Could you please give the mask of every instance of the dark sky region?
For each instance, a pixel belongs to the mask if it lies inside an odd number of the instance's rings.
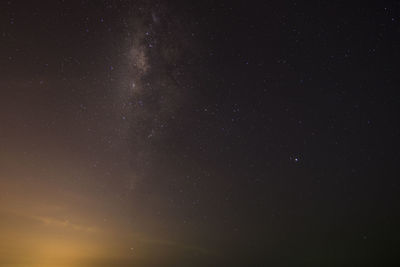
[[[12,0],[0,2],[0,266],[4,267],[251,266],[400,266],[399,103],[400,6],[398,1],[306,1],[66,1],[25,1]]]

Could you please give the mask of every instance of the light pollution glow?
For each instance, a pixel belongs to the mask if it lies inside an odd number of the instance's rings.
[[[14,182],[10,179],[1,179],[0,224],[0,266],[25,267],[64,267],[105,266],[109,264],[113,266],[125,266],[137,263],[139,266],[158,265],[157,260],[164,261],[169,260],[178,252],[201,253],[208,252],[196,247],[186,246],[173,240],[157,238],[155,233],[151,234],[152,221],[156,218],[147,218],[145,223],[138,222],[134,227],[127,223],[123,208],[115,209],[116,202],[107,197],[99,199],[94,195],[72,193],[59,188],[51,183],[27,186],[26,183]]]

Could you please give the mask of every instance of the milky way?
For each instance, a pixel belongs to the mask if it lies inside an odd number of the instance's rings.
[[[88,1],[35,1],[9,0],[0,3],[0,267],[107,267],[142,266],[398,266],[399,216],[400,204],[398,190],[399,133],[398,54],[399,4],[394,1],[377,1],[361,5],[349,3],[301,3],[297,1],[130,1],[120,0]]]

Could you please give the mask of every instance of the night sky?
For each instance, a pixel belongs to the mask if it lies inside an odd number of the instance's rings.
[[[400,141],[400,67],[400,3],[396,1],[309,1],[302,3],[295,1],[67,1],[10,1],[0,2],[0,267],[129,267],[176,266],[180,267],[227,266],[400,266]]]

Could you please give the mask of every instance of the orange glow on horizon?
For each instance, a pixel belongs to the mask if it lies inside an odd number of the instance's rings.
[[[159,259],[167,259],[182,252],[201,253],[209,253],[198,247],[181,244],[169,239],[161,239],[146,233],[146,224],[140,225],[141,232],[127,224],[125,218],[114,211],[107,210],[107,200],[95,201],[94,196],[88,196],[69,194],[56,194],[57,190],[48,186],[36,187],[24,187],[20,184],[9,183],[1,184],[0,221],[0,266],[15,267],[66,267],[123,266],[146,263],[153,258],[155,251]],[[106,218],[101,216],[105,214],[112,214]],[[154,267],[160,263],[151,263]],[[151,222],[152,218],[146,221]]]

